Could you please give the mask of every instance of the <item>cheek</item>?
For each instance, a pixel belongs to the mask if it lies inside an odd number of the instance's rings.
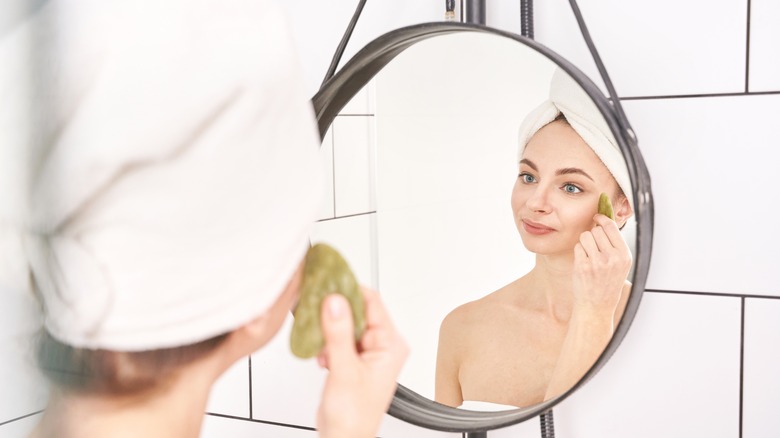
[[[579,205],[574,208],[566,209],[565,213],[561,212],[564,216],[560,218],[567,223],[570,234],[575,235],[578,239],[580,234],[585,231],[591,230],[595,223],[592,218],[596,213],[598,209],[588,207],[584,205]]]
[[[519,189],[519,180],[514,186],[511,195],[511,207],[513,212],[517,212],[519,208],[523,205],[521,193]]]

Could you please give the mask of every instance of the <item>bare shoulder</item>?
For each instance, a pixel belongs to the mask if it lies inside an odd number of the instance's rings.
[[[449,313],[444,319],[441,325],[441,331],[469,331],[476,326],[484,327],[487,324],[495,320],[496,315],[499,314],[511,304],[512,289],[516,288],[515,281],[479,299],[460,305]]]

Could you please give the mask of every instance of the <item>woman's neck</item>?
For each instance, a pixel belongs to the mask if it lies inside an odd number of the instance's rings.
[[[185,369],[164,388],[159,388],[140,394],[128,396],[84,394],[54,390],[41,422],[32,434],[30,438],[71,437],[157,437],[198,438],[210,390],[213,380],[190,369]]]
[[[573,305],[572,292],[573,283],[572,279],[574,258],[572,254],[541,255],[537,254],[535,266],[527,276],[533,288],[537,293],[539,299],[549,315],[558,321],[564,322],[570,319]]]

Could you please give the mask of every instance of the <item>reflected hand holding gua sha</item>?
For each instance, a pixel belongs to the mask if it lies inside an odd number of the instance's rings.
[[[376,166],[372,173],[376,212],[367,214],[375,221],[369,237],[377,283],[371,285],[379,290],[402,335],[409,341],[412,353],[398,380],[401,392],[399,406],[437,399],[435,386],[439,328],[452,309],[476,301],[530,273],[536,262],[537,254],[524,248],[509,203],[518,172],[518,124],[533,113],[537,127],[522,127],[522,146],[561,112],[551,98],[549,85],[558,65],[532,45],[493,34],[474,32],[455,32],[418,41],[390,60],[367,87],[376,108],[371,120],[375,144],[369,154]],[[515,341],[522,332],[503,323],[499,330],[473,344],[485,347],[477,356],[486,360],[472,363],[475,376],[484,378],[488,386],[519,396],[515,398],[466,397],[462,404],[444,404],[468,409],[447,416],[468,418],[483,411],[506,410],[521,406],[517,415],[550,405],[545,400],[546,384],[533,388],[515,382],[518,375],[553,369],[566,330],[552,331],[539,323],[539,316],[528,311],[524,318],[514,318],[525,325],[525,333],[536,333],[543,342],[544,355],[529,348],[515,356],[501,356],[500,342]],[[599,120],[566,119],[581,141],[590,144],[594,136],[611,144],[615,151],[606,150],[607,156],[594,155],[596,162],[625,169],[626,162],[605,121],[586,93],[565,72],[556,72],[580,92],[577,96]],[[611,195],[618,217],[622,207],[632,210],[631,182],[626,171],[614,176],[614,192],[625,192],[625,202],[618,201],[618,194],[599,186],[587,203],[590,230],[601,192]],[[635,247],[635,225],[632,217],[623,210],[624,236],[629,248]],[[335,119],[331,133],[336,149],[348,123],[354,116]],[[620,310],[611,324],[617,324],[629,293],[621,290]],[[346,233],[343,240],[353,241],[360,236]],[[464,335],[454,343],[463,346],[468,340]],[[587,369],[594,361],[588,358],[582,365]],[[595,128],[583,133],[578,127]],[[585,152],[600,153],[585,146]]]

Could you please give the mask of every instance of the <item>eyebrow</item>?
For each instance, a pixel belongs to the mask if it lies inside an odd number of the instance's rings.
[[[590,175],[580,168],[568,167],[569,168],[564,168],[556,170],[556,175],[578,174],[584,176],[592,181],[594,181]],[[538,171],[538,167],[531,161],[527,159],[523,159],[519,162],[522,164],[525,164],[532,168],[533,170]]]

